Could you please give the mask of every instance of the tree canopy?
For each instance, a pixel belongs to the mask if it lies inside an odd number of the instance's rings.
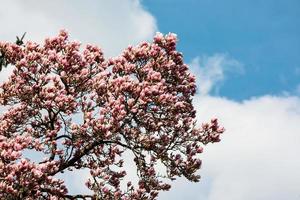
[[[69,40],[67,31],[61,31],[58,36],[46,39],[43,45],[32,42],[18,43],[0,42],[1,63],[13,68],[12,74],[0,87],[0,105],[10,107],[0,117],[0,199],[105,199],[140,200],[156,199],[159,191],[170,189],[170,181],[182,176],[191,181],[198,181],[200,177],[197,172],[201,165],[199,157],[203,150],[203,146],[209,143],[218,142],[220,134],[225,130],[218,125],[217,119],[213,119],[200,127],[196,127],[195,112],[192,102],[192,97],[196,91],[195,77],[190,73],[181,53],[176,50],[176,34],[163,35],[159,33],[155,36],[153,42],[144,42],[134,47],[129,45],[119,57],[105,59],[100,48],[92,45],[81,46],[79,42]],[[91,190],[91,194],[69,194],[66,184],[56,176],[65,171],[87,169],[91,173],[84,184]],[[128,174],[123,162],[130,162],[136,166],[138,182],[125,181]]]

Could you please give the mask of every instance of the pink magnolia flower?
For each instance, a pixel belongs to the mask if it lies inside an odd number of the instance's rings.
[[[160,191],[170,189],[169,180],[173,180],[177,177],[184,177],[191,181],[199,181],[197,171],[202,166],[198,157],[203,151],[203,145],[220,141],[220,136],[225,130],[219,126],[217,119],[213,119],[208,123],[204,123],[200,128],[196,128],[195,111],[192,102],[192,98],[196,91],[195,77],[189,72],[188,67],[183,61],[183,55],[176,50],[177,36],[171,33],[166,35],[159,33],[155,35],[153,42],[143,42],[139,45],[126,48],[121,55],[105,60],[102,51],[99,47],[91,45],[81,48],[80,43],[76,41],[69,41],[68,33],[63,29],[58,36],[46,39],[43,45],[29,42],[19,46],[13,43],[0,42],[0,55],[5,55],[5,61],[14,68],[11,76],[0,87],[0,105],[11,107],[0,116],[0,199],[74,199],[79,196],[69,194],[64,181],[57,176],[66,171],[71,171],[88,169],[92,177],[86,181],[86,186],[92,191],[93,195],[84,195],[91,198],[133,200],[142,199],[146,200],[155,199]],[[128,173],[123,169],[124,164],[136,166],[138,183],[128,182]],[[131,163],[124,157],[130,154],[135,157]],[[34,153],[40,155],[34,160],[28,154]]]

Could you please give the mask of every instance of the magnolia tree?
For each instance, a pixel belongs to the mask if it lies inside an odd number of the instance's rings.
[[[191,181],[198,181],[200,176],[196,174],[201,165],[199,157],[205,144],[219,142],[219,136],[224,130],[219,127],[216,118],[198,128],[196,128],[195,111],[192,104],[192,97],[196,92],[195,77],[189,73],[187,65],[183,63],[182,54],[176,51],[176,36],[172,34],[165,35],[157,34],[152,43],[145,42],[135,47],[130,46],[118,57],[105,60],[100,48],[91,45],[81,48],[78,42],[68,40],[68,34],[62,30],[57,37],[46,39],[43,45],[31,42],[17,44],[5,42],[0,42],[1,63],[13,68],[12,74],[0,87],[0,105],[8,107],[0,117],[0,199],[92,199],[141,200],[156,199],[159,191],[170,189],[170,181],[182,176]],[[66,171],[76,171],[85,169],[90,172],[84,185],[92,191],[87,194],[70,194],[64,181],[57,176]],[[132,182],[124,166],[128,161],[136,171],[136,183]]]

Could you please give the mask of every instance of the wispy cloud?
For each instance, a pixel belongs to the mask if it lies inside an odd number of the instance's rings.
[[[206,95],[212,92],[217,92],[219,88],[221,83],[226,79],[226,73],[241,73],[244,71],[243,64],[236,60],[230,57],[226,54],[215,54],[211,56],[200,56],[193,59],[189,65],[193,74],[195,74],[197,79],[198,91],[201,95]]]
[[[300,96],[300,84],[298,84],[295,91],[298,96]]]

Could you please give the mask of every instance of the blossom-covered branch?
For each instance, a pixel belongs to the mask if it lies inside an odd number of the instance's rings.
[[[100,48],[91,45],[81,48],[80,43],[68,40],[68,34],[62,30],[57,37],[46,39],[43,45],[31,42],[20,45],[0,41],[0,53],[5,56],[5,62],[14,67],[12,75],[0,87],[0,104],[10,106],[9,110],[0,116],[0,199],[7,199],[103,199],[120,199],[125,200],[156,199],[158,191],[170,189],[169,180],[173,180],[182,175],[191,181],[199,181],[197,171],[201,165],[199,157],[204,145],[219,141],[219,135],[224,131],[215,119],[199,128],[196,127],[195,112],[192,102],[192,97],[196,91],[195,78],[188,70],[188,66],[184,64],[182,54],[176,50],[176,34],[163,35],[158,32],[152,43],[145,42],[135,47],[129,46],[120,56],[105,60]],[[70,195],[64,181],[55,177],[62,171],[89,168],[91,177],[86,181],[86,186],[93,191],[93,195]],[[123,158],[126,152],[131,154],[137,169],[138,183],[124,182],[127,175],[123,163],[131,161]],[[26,152],[37,152],[45,157],[38,162],[26,155]]]

